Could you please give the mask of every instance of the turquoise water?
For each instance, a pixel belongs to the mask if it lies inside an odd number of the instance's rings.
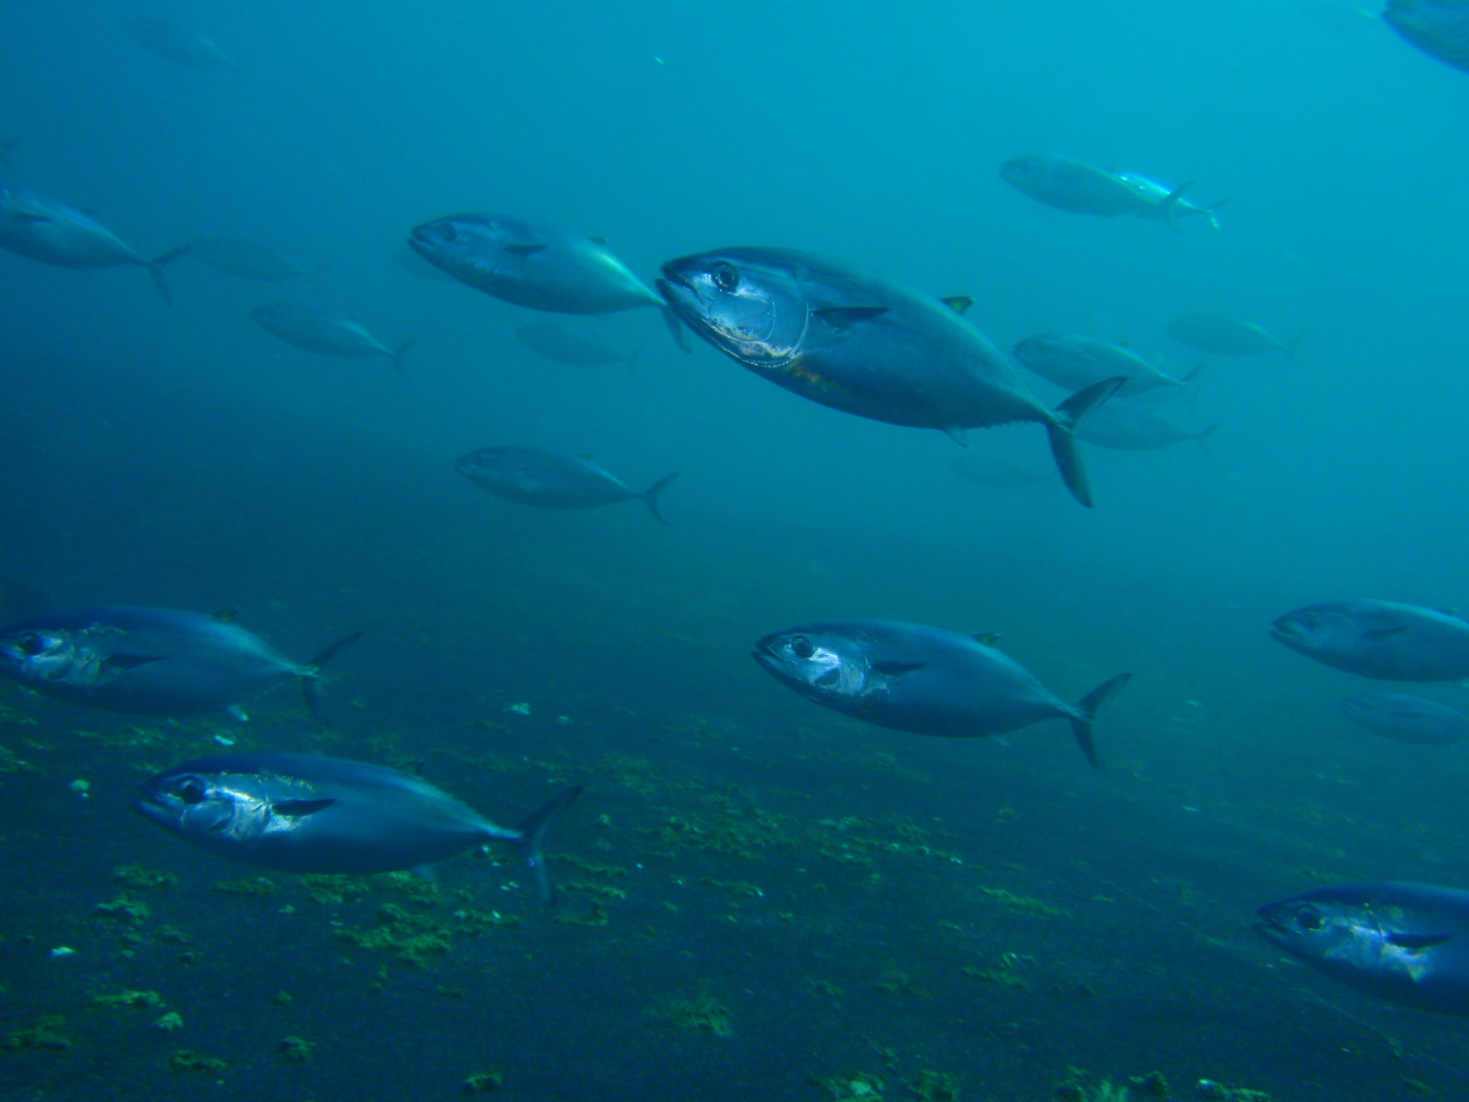
[[[1401,747],[1348,724],[1338,700],[1371,685],[1288,652],[1265,635],[1276,615],[1313,601],[1363,596],[1449,607],[1464,602],[1462,241],[1468,77],[1413,50],[1371,13],[1346,4],[1032,4],[1008,9],[550,4],[513,11],[480,2],[301,6],[196,3],[162,13],[207,33],[239,68],[191,68],[152,54],[119,30],[132,6],[55,4],[0,12],[10,179],[85,209],[148,257],[207,233],[250,238],[316,270],[282,285],[245,281],[184,258],[169,266],[170,308],[136,267],[77,272],[0,253],[0,600],[12,614],[30,585],[63,607],[110,601],[239,613],[239,621],[300,661],[359,627],[366,635],[327,671],[328,731],[317,731],[289,686],[252,703],[243,726],[223,715],[168,721],[86,711],[0,683],[0,1094],[5,1099],[430,1099],[484,1089],[507,1099],[1089,1099],[1158,1071],[1183,1099],[1201,1078],[1291,1101],[1463,1094],[1469,1071],[1461,1023],[1369,1000],[1285,958],[1251,932],[1254,907],[1326,882],[1387,878],[1466,886],[1463,748]],[[1210,434],[1209,450],[1085,451],[1096,510],[1065,495],[1036,425],[970,432],[972,448],[1048,472],[1042,483],[1003,491],[958,479],[944,435],[858,420],[783,393],[702,344],[685,356],[651,309],[567,322],[408,271],[391,259],[413,224],[464,209],[519,212],[600,236],[646,281],[672,256],[743,243],[809,248],[975,304],[968,315],[1004,349],[1035,333],[1087,331],[1122,343],[1178,375],[1207,362],[1195,391],[1159,411]],[[432,884],[405,875],[316,881],[226,862],[156,830],[127,807],[147,774],[218,749],[217,736],[244,750],[285,748],[406,766],[506,825],[570,782],[587,788],[547,841],[562,901],[544,912],[507,851],[445,861]],[[989,741],[941,741],[862,725],[797,698],[749,661],[756,638],[803,621],[871,615],[988,633],[1067,702],[1124,669],[1135,677],[1096,722],[1108,773],[1093,775],[1060,721]],[[540,512],[490,497],[453,473],[455,456],[499,443],[587,452],[638,490],[676,469],[660,528],[635,501],[594,511]],[[1153,176],[1220,208],[1221,229],[1053,211],[1001,181],[998,165],[1025,153],[1062,155]],[[327,360],[278,342],[248,316],[273,300],[349,313],[390,346],[416,337],[401,379],[384,360]],[[1170,319],[1204,310],[1244,317],[1301,343],[1298,358],[1201,356],[1162,334]],[[553,319],[639,360],[587,370],[539,359],[514,332]],[[1422,690],[1462,707],[1461,687]]]

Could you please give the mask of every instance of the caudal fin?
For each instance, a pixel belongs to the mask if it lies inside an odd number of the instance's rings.
[[[161,267],[167,265],[189,253],[193,247],[193,242],[188,242],[182,245],[160,254],[153,258],[149,265]]]
[[[639,495],[657,520],[667,527],[668,523],[661,513],[658,502],[659,495],[678,475],[677,471],[656,482],[640,495]]]
[[[1193,436],[1193,437],[1199,444],[1205,455],[1212,458],[1212,452],[1207,441],[1207,437],[1211,434],[1219,427],[1219,422],[1210,425]]]
[[[163,262],[160,258],[145,262],[157,292],[167,305],[172,305],[173,299],[171,291],[164,278]]]
[[[580,787],[572,787],[563,791],[526,817],[517,827],[519,837],[510,840],[518,854],[535,876],[539,896],[543,904],[549,906],[553,901],[553,895],[542,852],[542,842],[547,829],[560,812],[577,798],[584,789]]]
[[[1219,209],[1229,203],[1229,198],[1223,198],[1203,209],[1214,229],[1218,230],[1222,228],[1217,216],[1217,213]]]
[[[686,354],[692,354],[692,344],[688,332],[676,313],[668,305],[662,305],[660,309],[665,324],[678,347]]]
[[[1095,711],[1115,692],[1127,684],[1132,674],[1123,672],[1093,689],[1076,706],[1076,714],[1070,720],[1075,737],[1083,752],[1092,766],[1100,771],[1103,767],[1093,738],[1092,727]]]
[[[319,673],[338,653],[359,639],[363,633],[359,630],[333,643],[308,663],[303,679],[303,697],[308,709],[316,721],[323,727],[328,726],[321,706],[319,691]]]
[[[1046,423],[1050,444],[1057,466],[1066,485],[1074,497],[1087,508],[1093,507],[1083,464],[1075,443],[1074,428],[1089,414],[1104,403],[1127,382],[1126,377],[1115,377],[1093,384],[1077,392],[1053,409],[1053,419]]]
[[[393,349],[390,354],[390,361],[397,372],[404,377],[408,377],[403,365],[403,358],[406,353],[416,342],[416,338],[410,338]]]

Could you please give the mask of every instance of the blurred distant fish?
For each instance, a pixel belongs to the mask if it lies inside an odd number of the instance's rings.
[[[1446,745],[1469,740],[1469,717],[1447,705],[1410,695],[1386,693],[1364,693],[1344,700],[1341,705],[1343,713],[1355,723],[1382,736],[1398,742],[1419,745]]]
[[[1048,477],[1046,473],[1019,462],[995,456],[972,454],[951,460],[949,468],[965,480],[978,484],[998,488],[1010,489],[1019,488],[1044,480]]]
[[[1003,179],[1039,202],[1060,210],[1111,217],[1131,213],[1160,220],[1177,229],[1175,218],[1184,214],[1205,214],[1218,227],[1212,209],[1182,202],[1182,194],[1193,182],[1187,182],[1171,190],[1140,176],[1101,169],[1066,157],[1027,155],[1004,162],[999,173]]]
[[[83,211],[10,184],[0,184],[0,247],[27,258],[58,266],[80,269],[135,265],[147,268],[160,296],[168,303],[173,300],[164,279],[161,259],[147,260]]]
[[[239,71],[239,65],[228,57],[212,40],[201,34],[169,21],[153,18],[133,18],[121,23],[122,31],[136,42],[166,59],[197,68],[229,68]]]
[[[412,228],[408,243],[420,256],[465,284],[506,301],[541,311],[578,314],[602,314],[642,307],[658,307],[674,339],[687,352],[691,348],[687,333],[663,300],[610,252],[603,240],[574,233],[548,223],[527,221],[507,215],[481,213],[446,216]]]
[[[1382,16],[1404,39],[1428,55],[1462,71],[1469,72],[1469,0],[1388,0],[1388,7]]]
[[[1449,613],[1402,603],[1374,600],[1354,599],[1319,603],[1290,612],[1276,620],[1270,635],[1282,644],[1327,665],[1373,679],[1409,682],[1457,682],[1469,677],[1469,622]]]
[[[951,738],[990,738],[1049,719],[1068,719],[1078,743],[1092,766],[1101,768],[1091,729],[1094,715],[1103,702],[1129,681],[1131,674],[1121,674],[1099,685],[1074,706],[1062,702],[1019,663],[975,637],[923,625],[885,620],[855,620],[810,623],[766,636],[757,642],[752,656],[761,667],[793,691],[823,706],[886,728]]]
[[[1220,355],[1247,356],[1260,355],[1275,351],[1281,351],[1295,364],[1298,345],[1305,334],[1300,335],[1289,341],[1282,341],[1257,324],[1222,315],[1203,313],[1181,317],[1169,323],[1164,331],[1177,341],[1197,350]]]
[[[864,269],[796,250],[743,246],[666,261],[658,288],[683,320],[704,340],[754,373],[809,400],[857,416],[893,424],[941,430],[962,444],[964,429],[1030,421],[1046,428],[1055,461],[1072,496],[1085,506],[1092,505],[1084,468],[1074,443],[1074,427],[1127,380],[1117,377],[1084,389],[1050,410],[1030,391],[1023,376],[980,329],[959,315],[967,299],[944,300]]]
[[[294,663],[224,614],[213,616],[167,609],[123,606],[102,606],[77,610],[47,612],[0,629],[0,670],[31,689],[78,704],[127,714],[181,716],[225,709],[243,720],[240,705],[290,680],[301,679],[308,708],[319,717],[317,686],[320,669],[361,634],[357,632],[337,642],[308,664]]]
[[[293,753],[265,752],[200,759],[171,768],[146,780],[134,808],[148,819],[186,841],[216,854],[252,865],[301,873],[354,874],[429,868],[431,864],[494,840],[510,842],[535,877],[544,903],[552,901],[540,844],[549,825],[583,790],[578,787],[564,789],[514,828],[500,827],[420,777],[374,764]]]
[[[1123,376],[1128,380],[1117,392],[1118,398],[1160,387],[1180,387],[1193,379],[1199,368],[1179,380],[1163,372],[1148,361],[1130,350],[1099,338],[1078,334],[1059,336],[1040,335],[1021,341],[1014,348],[1015,357],[1025,366],[1044,378],[1073,392],[1108,378]]]
[[[406,376],[403,366],[403,356],[414,343],[414,339],[406,340],[394,348],[387,347],[355,321],[314,308],[295,304],[277,303],[256,307],[250,316],[265,329],[288,343],[303,349],[325,355],[348,358],[362,358],[380,355],[387,357],[398,372]]]
[[[516,332],[517,339],[524,345],[543,357],[568,366],[595,367],[618,362],[626,363],[630,368],[634,367],[639,351],[626,355],[554,323],[541,323],[520,328]]]
[[[1077,437],[1096,446],[1119,450],[1152,450],[1191,440],[1198,442],[1207,453],[1206,438],[1219,426],[1211,425],[1201,430],[1189,430],[1131,400],[1123,399],[1109,402],[1077,427]]]
[[[642,493],[636,492],[590,459],[516,446],[498,446],[481,449],[462,456],[456,461],[456,470],[468,480],[496,495],[523,504],[545,508],[584,509],[634,499],[642,500],[656,519],[666,526],[667,522],[659,508],[659,496],[677,476],[676,472],[659,480]]]
[[[277,281],[309,274],[320,268],[308,269],[265,247],[246,240],[226,237],[207,236],[195,239],[158,257],[157,263],[166,264],[187,255],[217,270],[244,278],[266,281]]]

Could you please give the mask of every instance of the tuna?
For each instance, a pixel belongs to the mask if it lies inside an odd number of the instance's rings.
[[[1460,681],[1469,676],[1469,623],[1455,615],[1409,604],[1360,599],[1335,601],[1308,606],[1282,616],[1275,622],[1271,635],[1286,646],[1327,665],[1370,678],[1389,681],[1420,682]]]

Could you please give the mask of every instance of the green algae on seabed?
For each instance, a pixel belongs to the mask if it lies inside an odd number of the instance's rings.
[[[134,926],[141,926],[150,916],[150,908],[143,901],[133,899],[124,891],[115,900],[96,904],[94,908],[94,917],[102,919],[113,919],[128,923]]]
[[[114,869],[112,880],[127,890],[137,891],[170,888],[178,884],[178,877],[174,874],[165,871],[149,869],[137,864],[119,866]]]
[[[606,910],[598,900],[592,899],[590,903],[590,909],[584,913],[576,914],[560,911],[555,914],[551,920],[556,925],[598,928],[607,926],[611,920]]]
[[[729,1037],[734,1033],[729,1011],[711,995],[704,993],[692,999],[669,998],[650,1010],[653,1016],[668,1027],[687,1032],[696,1032],[709,1037]]]
[[[503,1084],[503,1073],[495,1069],[484,1071],[479,1071],[467,1076],[461,1087],[462,1094],[481,1094],[493,1092]]]
[[[372,951],[385,951],[415,967],[425,967],[432,956],[446,955],[451,951],[453,935],[476,937],[491,929],[515,926],[521,921],[515,916],[503,916],[496,912],[483,912],[466,908],[454,911],[448,923],[431,914],[415,914],[393,903],[385,903],[378,912],[379,926],[366,930],[355,927],[343,927],[335,932],[336,937],[353,943],[357,948]]]
[[[197,1071],[220,1075],[229,1067],[225,1061],[188,1049],[178,1049],[169,1057],[168,1066],[176,1072]]]
[[[917,1080],[910,1085],[911,1094],[921,1102],[956,1102],[958,1095],[957,1083],[949,1076],[940,1072],[924,1069],[919,1072]]]
[[[317,1046],[315,1043],[307,1041],[297,1036],[288,1036],[278,1044],[277,1049],[287,1062],[298,1063],[303,1063],[310,1059]]]
[[[71,1049],[72,1042],[57,1032],[65,1023],[64,1017],[57,1015],[44,1015],[35,1019],[33,1026],[28,1029],[12,1031],[0,1036],[0,1051],[16,1051],[24,1049],[43,1049],[55,1051],[65,1051]]]
[[[1003,889],[980,886],[980,892],[1010,909],[1035,917],[1070,917],[1071,912],[1067,909],[1053,906],[1033,897],[1018,895]]]
[[[279,890],[275,882],[264,876],[255,876],[233,881],[216,881],[213,888],[216,892],[227,894],[246,896],[260,896],[275,895]]]
[[[114,994],[95,993],[90,996],[88,1005],[94,1007],[126,1007],[139,1009],[160,1008],[165,1005],[156,991],[125,990]]]
[[[832,1102],[875,1102],[883,1098],[884,1081],[871,1073],[855,1072],[846,1075],[821,1078],[813,1077],[808,1080],[809,1085],[825,1091]]]

